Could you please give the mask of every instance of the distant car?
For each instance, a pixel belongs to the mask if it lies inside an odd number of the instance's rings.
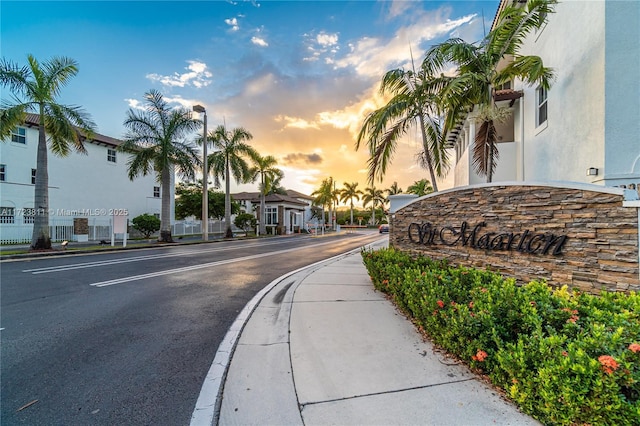
[[[389,233],[389,225],[387,224],[383,224],[379,226],[379,233]]]

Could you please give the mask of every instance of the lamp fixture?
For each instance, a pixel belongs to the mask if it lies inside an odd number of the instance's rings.
[[[588,177],[589,176],[594,176],[598,175],[598,168],[597,168],[592,167],[588,168],[586,173]]]

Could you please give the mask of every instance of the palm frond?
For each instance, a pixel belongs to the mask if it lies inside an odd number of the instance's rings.
[[[533,31],[542,27],[546,21],[549,14],[554,13],[555,6],[558,2],[555,0],[529,0],[524,8],[511,5],[504,8],[498,19],[498,24],[488,36],[488,48],[489,52],[499,58],[509,54],[513,55],[517,54],[524,41],[525,37]]]
[[[493,175],[499,156],[497,145],[497,132],[494,124],[492,120],[487,120],[482,122],[477,131],[474,145],[473,166],[475,170],[478,174],[486,176]]]
[[[27,104],[18,104],[16,105],[9,105],[5,108],[0,109],[0,140],[4,140],[10,137],[14,129],[25,122],[26,116],[26,112]]]
[[[537,56],[529,56],[517,56],[501,71],[499,76],[501,81],[508,81],[518,77],[526,83],[529,84],[536,84],[540,85],[546,89],[549,89],[554,76],[553,68],[545,67],[541,58]]]
[[[19,66],[18,64],[3,58],[0,61],[0,85],[8,87],[10,92],[14,93],[16,95],[24,93],[30,74],[28,66]]]

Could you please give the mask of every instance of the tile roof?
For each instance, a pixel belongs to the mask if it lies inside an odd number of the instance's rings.
[[[299,200],[299,198],[313,199],[295,191],[287,190],[288,193],[292,193],[299,194],[299,196],[293,197],[289,195],[275,194],[270,194],[265,197],[265,201],[268,203],[284,203],[305,206],[309,205],[307,203]],[[241,192],[236,194],[232,194],[233,199],[237,201],[250,201],[253,203],[260,203],[260,192]]]
[[[116,147],[123,143],[121,140],[97,133],[94,133],[94,137],[86,142],[93,143],[99,145],[103,145]],[[39,115],[37,114],[28,113],[26,116],[25,122],[24,124],[29,127],[37,127],[39,124]]]
[[[297,198],[301,198],[309,200],[313,200],[313,197],[310,196],[299,192],[294,190],[286,190],[288,196],[290,197]]]

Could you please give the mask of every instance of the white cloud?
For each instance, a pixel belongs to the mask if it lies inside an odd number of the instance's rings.
[[[322,31],[314,36],[311,34],[305,34],[304,36],[306,40],[307,48],[311,55],[303,58],[303,61],[317,61],[323,55],[328,53],[335,54],[339,49],[339,33],[329,33]],[[330,63],[326,60],[332,61],[330,57],[325,58],[325,63]]]
[[[337,33],[330,34],[323,32],[322,32],[316,36],[316,40],[319,45],[325,47],[337,45],[339,37]]]
[[[193,105],[197,104],[204,105],[201,101],[196,100],[192,99],[185,99],[179,96],[175,97],[163,96],[163,100],[169,104],[176,104],[176,106],[180,106],[191,110]],[[137,99],[127,98],[125,101],[131,109],[143,110],[147,109],[144,103]]]
[[[418,53],[420,45],[437,37],[445,36],[456,29],[471,22],[476,15],[468,15],[454,20],[446,19],[442,16],[444,12],[440,10],[433,13],[425,14],[413,24],[399,29],[391,39],[385,40],[378,38],[364,37],[356,42],[349,45],[350,53],[344,57],[335,61],[335,68],[352,68],[360,75],[368,77],[379,78],[389,67],[410,66],[411,57],[409,46],[413,46],[414,54]]]
[[[411,6],[411,2],[404,0],[393,0],[390,4],[388,11],[387,19],[392,19],[403,14],[409,10]]]
[[[233,31],[235,31],[239,30],[239,25],[236,17],[233,18],[225,19],[224,22],[232,28],[229,28]]]
[[[263,47],[268,47],[269,45],[264,39],[254,36],[251,38],[251,42],[256,45]]]
[[[175,97],[164,96],[163,98],[167,103],[172,104],[177,104],[189,110],[192,110],[193,105],[200,104],[200,105],[204,105],[203,103],[192,99],[185,99],[179,96]]]
[[[130,108],[133,109],[143,110],[145,109],[144,107],[140,101],[136,99],[124,99],[127,103]]]
[[[159,74],[151,73],[146,75],[147,78],[153,81],[157,81],[166,86],[175,87],[184,87],[190,85],[198,88],[208,86],[211,82],[210,78],[214,75],[207,70],[207,66],[204,62],[193,61],[191,60],[186,62],[189,64],[186,68],[187,72],[180,74],[176,72],[172,75],[164,76]]]
[[[281,123],[285,123],[284,128],[312,129],[319,130],[319,125],[316,123],[307,121],[307,120],[300,118],[283,115],[279,115],[275,117],[275,121]]]

